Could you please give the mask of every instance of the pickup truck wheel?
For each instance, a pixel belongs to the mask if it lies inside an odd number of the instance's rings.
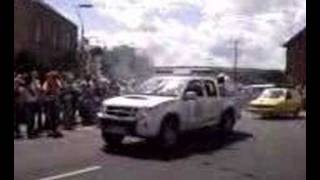
[[[228,113],[224,113],[221,120],[220,129],[224,132],[232,132],[233,128],[235,124],[235,117],[234,113],[230,112],[226,112]]]
[[[171,149],[177,144],[178,138],[178,129],[177,124],[173,121],[164,121],[161,127],[160,132],[159,138],[160,146],[165,149]]]
[[[108,133],[102,132],[102,137],[104,141],[108,146],[113,147],[120,146],[124,137],[123,135],[110,134]]]

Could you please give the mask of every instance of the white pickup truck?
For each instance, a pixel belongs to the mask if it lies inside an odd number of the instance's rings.
[[[231,131],[236,121],[239,117],[240,112],[233,97],[229,96],[221,96],[217,82],[214,78],[198,76],[156,76],[148,80],[135,89],[135,92],[125,95],[104,100],[101,109],[97,115],[102,132],[102,137],[109,146],[120,145],[125,136],[135,136],[155,140],[160,143],[163,148],[172,148],[177,142],[180,133],[201,128],[216,126],[226,131]]]

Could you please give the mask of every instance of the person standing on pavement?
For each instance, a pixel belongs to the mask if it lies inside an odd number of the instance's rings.
[[[82,119],[82,122],[81,122],[83,126],[88,126],[93,124],[94,116],[94,107],[95,105],[94,88],[95,90],[94,85],[91,80],[87,80],[85,84],[83,86],[81,98],[81,102],[79,112]]]
[[[226,76],[223,74],[219,74],[217,77],[218,85],[221,96],[225,96],[227,95],[226,84]]]
[[[24,82],[24,84],[18,87],[19,101],[21,106],[20,107],[19,115],[21,115],[22,116],[18,118],[22,118],[23,117],[27,125],[27,136],[30,140],[38,136],[37,135],[34,127],[35,125],[35,116],[34,112],[35,106],[37,100],[35,91],[33,89],[31,84],[32,80],[31,75],[26,75],[28,76],[23,76],[25,77]]]
[[[17,74],[14,79],[14,137],[15,139],[19,139],[22,138],[20,127],[20,126],[22,122],[22,118],[24,118],[23,107],[23,101],[21,97],[21,86],[25,85],[24,84],[24,82],[20,74]]]
[[[54,71],[52,71],[47,74],[46,79],[43,85],[43,91],[45,96],[46,102],[46,120],[48,124],[49,131],[48,136],[51,137],[63,137],[62,133],[58,131],[59,119],[59,97],[62,87],[62,83],[59,76],[58,72]]]
[[[67,74],[65,77],[65,81],[62,92],[61,97],[61,99],[62,103],[61,103],[63,111],[63,119],[64,125],[66,130],[71,130],[74,128],[75,124],[76,102],[77,91],[74,82],[74,78],[72,74]]]
[[[302,91],[302,97],[303,101],[302,99],[303,103],[302,101],[303,105],[303,109],[306,110],[306,84],[304,84]]]
[[[299,92],[301,99],[302,109],[305,110],[306,108],[306,85],[304,84],[299,84],[301,85],[298,85],[294,88]]]
[[[103,87],[103,83],[99,80],[101,79],[96,79],[94,82],[94,95],[95,99],[94,97],[95,102],[94,100],[95,108],[95,113],[96,113],[100,105],[103,100],[104,92],[105,94]]]
[[[39,79],[38,73],[37,71],[33,71],[32,73],[31,71],[31,83],[30,85],[32,90],[35,94],[36,98],[36,102],[34,104],[34,109],[33,107],[34,112],[33,113],[37,121],[37,133],[41,133],[43,130],[43,121],[42,117],[43,109],[43,99],[42,94],[41,83]]]
[[[110,85],[110,89],[109,89],[111,97],[118,96],[120,93],[120,87],[118,82],[114,79],[112,79]]]

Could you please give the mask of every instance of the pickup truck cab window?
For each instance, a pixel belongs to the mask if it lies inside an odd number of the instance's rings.
[[[185,93],[189,91],[192,91],[196,93],[198,97],[202,97],[204,96],[204,92],[201,81],[197,80],[194,80],[190,82],[189,83],[186,89]]]
[[[181,91],[182,91],[185,84],[186,84],[186,80],[179,78],[174,79],[168,78],[154,77],[156,78],[152,78],[147,81],[134,89],[133,94],[155,95],[162,96],[176,96],[180,95]]]
[[[205,80],[204,85],[205,85],[205,89],[208,96],[209,97],[216,97],[217,95],[217,89],[213,81],[207,80]]]

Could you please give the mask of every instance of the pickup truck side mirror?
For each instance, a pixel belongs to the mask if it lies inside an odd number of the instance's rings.
[[[192,91],[188,91],[186,92],[185,93],[183,99],[186,100],[194,100],[198,97],[197,96],[196,92]]]

